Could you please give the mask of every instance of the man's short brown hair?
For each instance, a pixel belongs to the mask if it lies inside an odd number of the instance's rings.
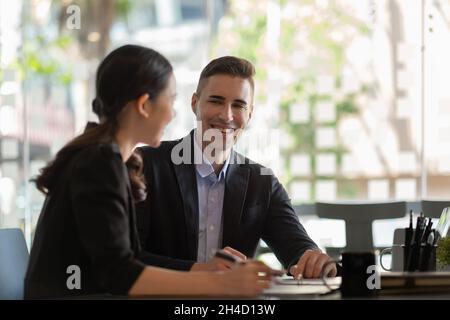
[[[199,95],[208,78],[214,75],[220,74],[225,75],[229,75],[233,77],[238,77],[249,80],[251,87],[253,93],[254,91],[254,82],[253,77],[255,74],[255,69],[252,63],[245,59],[232,56],[225,56],[212,60],[202,71],[199,79],[196,93]]]

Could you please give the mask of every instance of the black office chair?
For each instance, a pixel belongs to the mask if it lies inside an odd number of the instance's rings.
[[[372,224],[374,220],[390,219],[401,218],[405,216],[406,212],[406,202],[385,202],[381,203],[355,202],[342,202],[330,203],[316,202],[315,207],[316,214],[319,218],[340,219],[345,221],[346,231],[346,247],[338,249],[340,251],[369,251],[374,250]],[[335,257],[340,253],[336,252],[337,248],[327,248],[327,252],[330,256]]]
[[[450,201],[440,201],[426,200],[422,200],[421,203],[421,209],[424,215],[424,216],[434,218],[440,218],[442,212],[444,208],[449,207],[450,207]]]
[[[0,300],[14,300],[23,299],[24,291],[24,279],[28,263],[29,255],[27,247],[23,233],[21,229],[0,229]]]

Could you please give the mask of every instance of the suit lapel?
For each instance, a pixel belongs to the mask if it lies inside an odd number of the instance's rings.
[[[181,151],[180,154],[189,147],[190,153],[191,163],[174,164],[174,169],[180,190],[183,203],[187,237],[187,242],[189,253],[189,257],[193,260],[197,259],[198,238],[199,218],[198,200],[197,185],[195,171],[195,167],[193,164],[193,156],[192,131],[189,137],[192,139],[183,139],[181,143],[185,143],[186,144]],[[185,142],[190,141],[189,144]]]
[[[232,151],[232,160],[227,171],[225,183],[225,190],[223,208],[223,237],[222,241],[223,247],[227,246],[236,247],[235,243],[236,243],[237,232],[239,228],[248,185],[250,170],[238,164],[238,158],[239,156],[236,152]]]

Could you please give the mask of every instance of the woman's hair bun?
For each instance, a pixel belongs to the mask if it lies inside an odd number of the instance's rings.
[[[101,99],[97,97],[92,102],[92,109],[93,111],[99,118],[105,116],[105,110],[104,105]]]

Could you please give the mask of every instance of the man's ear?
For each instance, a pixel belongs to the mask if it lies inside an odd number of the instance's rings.
[[[252,104],[250,107],[249,114],[249,118],[247,123],[251,120],[253,111],[253,107],[254,108]]]
[[[196,92],[194,92],[191,99],[191,108],[194,114],[197,115],[197,106],[198,96]]]
[[[150,98],[149,94],[144,94],[140,96],[139,96],[137,100],[136,101],[136,106],[139,113],[140,114],[146,118],[150,117],[149,116],[149,113],[147,108],[146,107],[147,100],[148,102]]]

